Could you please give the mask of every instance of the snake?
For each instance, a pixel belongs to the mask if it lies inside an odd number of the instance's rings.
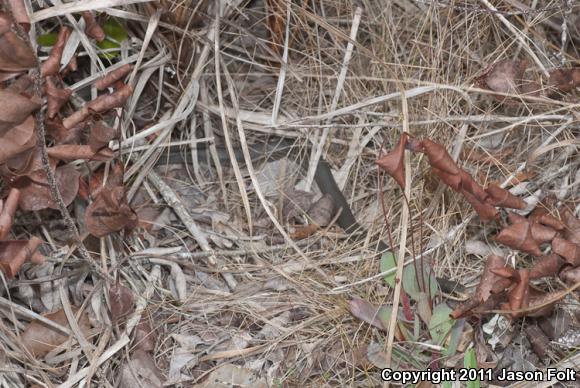
[[[321,156],[317,164],[314,176],[314,180],[322,194],[328,194],[332,199],[336,209],[341,209],[335,223],[342,228],[349,237],[356,241],[364,240],[365,233],[359,233],[365,230],[358,222],[348,202],[334,177],[329,163]],[[295,143],[291,140],[274,138],[264,143],[260,143],[248,146],[252,160],[269,162],[278,160],[288,156],[295,147]],[[459,283],[442,277],[436,277],[437,281],[442,291],[446,293],[456,292],[461,293],[465,292],[465,287]],[[188,163],[186,154],[176,146],[171,146],[168,158],[160,158],[163,163]],[[209,160],[210,152],[208,143],[197,144],[198,161]],[[216,146],[216,150],[220,163],[231,166],[230,156],[225,147]],[[377,255],[392,250],[386,243],[378,239],[375,245]],[[241,164],[246,163],[241,149],[235,149],[234,154],[237,162]]]

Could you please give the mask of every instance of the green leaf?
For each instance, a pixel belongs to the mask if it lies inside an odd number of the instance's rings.
[[[453,320],[451,319],[449,315],[452,311],[445,303],[443,303],[436,306],[433,310],[432,316],[429,325],[429,331],[431,335],[433,341],[438,344],[442,344],[450,330],[453,324]]]
[[[48,47],[52,46],[56,43],[58,35],[57,33],[46,33],[48,34],[44,34],[38,35],[37,40],[38,45]]]
[[[393,270],[393,272],[389,274],[384,276],[384,281],[391,287],[395,287],[395,281],[396,273],[395,269],[397,265],[395,258],[392,252],[388,251],[381,256],[380,265],[380,271],[381,273],[389,270]]]
[[[102,27],[106,35],[106,39],[101,42],[97,42],[96,45],[102,50],[112,49],[116,49],[120,48],[120,43],[127,39],[128,39],[128,34],[124,27],[114,18],[109,18]],[[111,52],[101,53],[99,55],[103,58],[108,59],[112,59],[118,56],[120,54],[115,51]]]
[[[456,351],[464,329],[465,323],[465,319],[458,319],[452,327],[450,336],[449,343],[446,349],[444,349],[443,354],[449,357],[455,355]]]
[[[128,38],[128,34],[124,27],[114,18],[110,18],[103,24],[103,29],[107,37],[111,40],[120,43]]]
[[[425,282],[425,287],[429,289],[429,295],[432,299],[436,295],[438,290],[436,278],[426,263],[423,263],[423,277],[417,277],[415,270],[415,265],[411,264],[405,267],[403,273],[403,288],[406,292],[413,300],[418,301],[420,297],[420,293],[423,291],[422,287],[423,279]],[[416,266],[420,267],[419,261]]]
[[[97,47],[98,47],[102,50],[112,49],[116,49],[121,48],[119,44],[110,40],[107,38],[101,42],[96,42]],[[103,52],[99,53],[99,56],[106,59],[112,59],[118,56],[120,52],[116,51],[112,51],[114,52]]]
[[[452,388],[452,383],[449,381],[446,381],[442,382],[442,388]]]
[[[464,367],[466,368],[473,369],[477,369],[478,367],[477,363],[477,359],[473,348],[470,348],[464,355]],[[478,377],[476,380],[467,382],[467,388],[480,388],[480,381]]]

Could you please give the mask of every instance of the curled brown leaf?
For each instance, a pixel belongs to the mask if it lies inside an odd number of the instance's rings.
[[[43,357],[52,350],[66,341],[69,337],[47,326],[39,321],[32,321],[24,330],[21,335],[22,343],[29,352],[36,357]],[[44,315],[44,317],[70,330],[70,326],[66,315],[63,309]],[[83,312],[78,319],[77,323],[83,335],[88,336],[90,328],[90,321],[87,313]],[[78,312],[77,308],[73,306],[73,312]]]
[[[508,191],[495,184],[490,184],[485,190],[490,197],[486,200],[493,205],[502,207],[507,208],[520,209],[524,209],[528,204],[522,199],[513,195]]]
[[[9,90],[0,90],[0,105],[3,109],[0,109],[0,136],[1,136],[16,125],[20,124],[29,117],[31,113],[40,108],[40,104],[37,102],[24,96]]]
[[[575,267],[580,265],[580,245],[564,239],[559,237],[557,237],[552,240],[552,251],[557,254],[563,257],[570,264]]]
[[[552,253],[552,254],[543,256],[535,260],[533,265],[530,271],[530,279],[539,279],[537,278],[556,276],[560,271],[565,264],[565,262],[559,255]]]
[[[67,102],[72,94],[71,90],[67,88],[61,88],[57,87],[55,83],[51,77],[46,77],[46,86],[47,108],[47,116],[51,119],[55,117],[58,113],[63,105]]]
[[[528,222],[519,222],[508,226],[501,230],[499,234],[495,238],[496,241],[511,248],[520,250],[535,256],[541,256],[541,251],[539,242],[534,239],[531,232],[531,224]]]
[[[81,12],[81,15],[85,22],[85,32],[87,36],[101,42],[105,39],[106,35],[103,29],[97,22],[92,12],[88,11]]]
[[[10,30],[12,23],[9,17],[0,11],[0,70],[4,72],[21,72],[35,67],[37,59],[35,54],[26,42],[20,39],[15,33]]]
[[[55,75],[59,73],[60,69],[63,52],[69,37],[71,33],[67,27],[61,27],[56,42],[52,48],[48,57],[41,65],[41,74],[43,77],[51,75]]]
[[[397,145],[393,150],[376,161],[377,165],[395,179],[401,188],[405,187],[404,158],[404,153],[408,138],[408,134],[404,133],[401,136]]]
[[[22,266],[26,261],[30,261],[36,264],[41,264],[44,260],[44,256],[35,253],[41,241],[38,237],[33,237],[29,240],[10,240],[0,241],[0,270],[2,270],[8,278],[14,278]]]
[[[95,99],[85,104],[82,108],[63,120],[63,124],[65,128],[71,128],[77,125],[91,116],[92,112],[103,113],[114,108],[122,107],[131,95],[133,90],[129,85],[124,85],[123,87],[109,94],[100,95]]]
[[[88,207],[85,214],[85,224],[89,232],[96,237],[102,237],[107,235],[124,229],[129,231],[135,228],[138,221],[137,216],[133,209],[128,204],[124,185],[122,184],[123,169],[122,165],[116,164],[113,168],[110,176],[112,179],[107,182],[94,198],[93,202]]]
[[[105,75],[95,81],[95,87],[99,90],[103,90],[109,87],[118,81],[121,80],[132,71],[133,67],[131,64],[126,64],[116,69],[111,71],[110,71]]]
[[[4,240],[10,231],[13,221],[14,216],[18,207],[18,204],[20,196],[20,191],[12,187],[5,201],[0,201],[0,240]]]

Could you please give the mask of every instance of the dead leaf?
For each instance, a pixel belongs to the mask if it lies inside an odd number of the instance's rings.
[[[136,214],[127,202],[125,188],[122,182],[123,168],[121,164],[117,163],[113,168],[110,175],[110,179],[94,198],[93,202],[86,208],[85,219],[85,224],[89,232],[96,237],[102,237],[114,232],[117,232],[123,229],[127,230],[131,230],[136,227],[138,219]]]
[[[44,261],[44,256],[35,252],[42,241],[38,237],[33,237],[29,240],[10,240],[0,241],[0,270],[2,270],[8,278],[14,278],[22,266],[26,261],[30,261],[36,264],[42,264]]]
[[[127,75],[133,70],[133,66],[130,64],[126,64],[116,69],[111,71],[110,71],[104,76],[96,80],[94,84],[98,90],[103,90],[109,87],[125,77]]]
[[[0,200],[0,240],[4,240],[10,231],[13,221],[14,216],[17,209],[20,195],[20,191],[12,187],[5,201]]]
[[[92,150],[96,152],[108,146],[109,142],[114,139],[118,136],[118,130],[110,127],[106,125],[101,121],[97,121],[89,124],[90,132],[89,130],[88,144]]]
[[[565,262],[559,255],[552,253],[553,254],[543,256],[535,260],[533,265],[530,271],[530,279],[538,279],[544,277],[550,277],[558,275],[558,274],[565,264]]]
[[[34,116],[28,116],[21,124],[17,124],[7,131],[4,134],[1,138],[0,147],[0,163],[3,163],[34,147],[37,142],[37,137]]]
[[[552,240],[552,251],[566,259],[566,261],[575,267],[580,265],[580,245],[564,239],[557,237]]]
[[[121,323],[121,321],[126,319],[134,310],[134,303],[133,292],[126,287],[120,284],[115,284],[110,287],[108,293],[110,305],[111,317],[111,321],[115,323]]]
[[[568,209],[564,209],[561,213],[564,224],[565,224],[564,237],[571,242],[578,244],[580,244],[580,219],[576,218],[572,212]]]
[[[58,209],[58,206],[53,199],[51,190],[43,170],[39,170],[32,180],[30,176],[24,176],[15,181],[12,186],[17,188],[21,191],[20,204],[20,208],[25,211],[36,211],[47,208]],[[65,165],[66,166],[57,167],[54,172],[57,186],[61,194],[63,201],[66,206],[70,205],[75,198],[78,191],[80,174],[73,166]]]
[[[29,31],[30,25],[30,20],[24,4],[24,0],[7,0],[10,5],[10,9],[14,18],[17,23],[21,24],[26,31]]]
[[[51,77],[46,77],[46,83],[45,85],[47,101],[47,114],[48,118],[52,119],[57,115],[61,108],[69,99],[72,94],[71,90],[67,88],[61,88],[57,87],[55,83]]]
[[[138,349],[131,353],[131,358],[121,367],[119,387],[122,388],[133,388],[137,387],[144,388],[160,388],[163,386],[162,381],[162,375],[155,363],[155,362],[151,354],[140,349]]]
[[[21,335],[22,343],[29,352],[36,357],[41,358],[67,340],[69,337],[45,325],[39,321],[32,321],[24,330]],[[68,320],[63,309],[58,310],[58,311],[44,315],[44,317],[70,330]],[[88,315],[85,310],[81,315],[77,321],[79,327],[84,336],[89,336],[90,324]],[[73,311],[75,315],[79,308],[73,307]]]
[[[4,13],[0,12],[0,70],[7,72],[21,72],[32,68],[36,66],[37,60],[36,56],[27,43],[21,40],[15,33],[10,30],[12,23],[9,17]]]
[[[549,93],[550,97],[558,94],[558,92],[565,93],[569,92],[580,86],[580,68],[569,68],[567,69],[555,69],[550,72],[550,77],[548,81],[548,86],[551,90]]]
[[[485,190],[489,196],[487,201],[493,205],[506,208],[519,209],[526,209],[527,203],[522,199],[513,195],[508,191],[495,184],[490,184]]]
[[[92,12],[88,11],[81,12],[81,15],[85,22],[85,32],[87,36],[101,42],[105,39],[106,35],[102,28],[97,22]]]
[[[48,57],[41,65],[41,75],[44,77],[58,74],[60,70],[61,65],[61,61],[65,46],[71,33],[69,29],[64,26],[60,28],[57,40],[52,47]]]
[[[395,179],[401,188],[405,188],[404,163],[404,153],[408,138],[408,134],[404,133],[400,136],[398,143],[394,149],[376,161],[377,165]]]
[[[0,90],[0,105],[2,108],[0,111],[0,136],[4,136],[5,133],[16,125],[23,123],[33,112],[40,108],[40,104],[35,101],[17,93],[4,89],[6,90]]]
[[[123,107],[128,98],[130,97],[133,91],[132,87],[128,85],[123,85],[122,87],[109,94],[103,94],[85,104],[82,108],[63,120],[64,127],[70,129],[88,118],[94,113],[103,113],[114,108]]]

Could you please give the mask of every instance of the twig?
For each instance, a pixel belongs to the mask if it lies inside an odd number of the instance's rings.
[[[405,188],[404,193],[406,200],[403,204],[402,214],[400,223],[401,227],[399,242],[399,251],[397,261],[397,269],[395,279],[395,287],[392,305],[392,311],[389,326],[385,359],[386,367],[390,367],[392,355],[395,330],[397,322],[397,318],[402,286],[402,277],[404,265],[404,261],[409,220],[409,208],[408,203],[411,193],[411,176],[410,161],[408,153],[405,153]],[[407,101],[404,90],[401,88],[401,96],[403,119],[406,127],[408,127],[408,112]]]

